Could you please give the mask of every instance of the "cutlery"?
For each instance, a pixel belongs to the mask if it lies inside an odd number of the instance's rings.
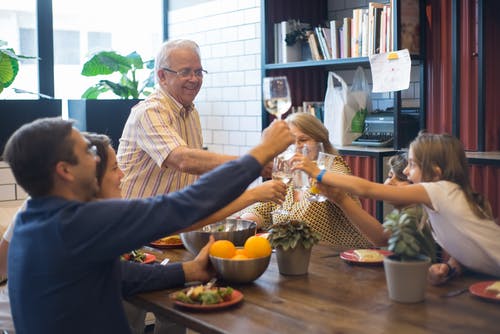
[[[460,295],[465,292],[468,291],[468,287],[464,287],[466,288],[462,288],[455,290],[450,291],[441,295],[441,297],[452,297]]]
[[[165,265],[171,260],[169,258],[165,258],[165,259],[161,261],[160,265]]]

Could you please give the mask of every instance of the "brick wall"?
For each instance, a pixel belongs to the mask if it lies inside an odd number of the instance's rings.
[[[260,26],[260,0],[215,0],[169,11],[169,39],[184,38],[191,39],[200,44],[203,67],[209,72],[204,79],[203,86],[195,102],[200,114],[205,146],[212,151],[222,153],[240,155],[259,142],[261,129],[261,121]]]

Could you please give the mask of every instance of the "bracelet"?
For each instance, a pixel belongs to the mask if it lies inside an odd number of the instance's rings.
[[[453,267],[447,262],[445,263],[448,268],[448,273],[446,277],[447,280],[452,278],[457,275],[457,271],[455,267]]]
[[[317,182],[321,183],[324,175],[326,173],[326,169],[322,169],[319,174],[318,174],[316,178]]]

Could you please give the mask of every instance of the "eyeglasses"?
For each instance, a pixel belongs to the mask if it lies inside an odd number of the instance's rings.
[[[88,152],[89,153],[95,157],[99,156],[98,155],[98,151],[96,146],[94,145],[90,146],[89,146],[87,150]]]
[[[193,72],[195,76],[199,78],[203,78],[204,74],[205,74],[209,73],[206,70],[202,69],[193,70],[191,69],[184,69],[179,71],[175,71],[165,67],[163,67],[162,70],[175,74],[181,78],[186,79],[186,78],[190,78],[193,74]]]

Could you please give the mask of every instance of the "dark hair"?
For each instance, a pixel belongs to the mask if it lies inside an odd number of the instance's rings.
[[[70,138],[72,130],[72,121],[63,120],[60,118],[42,118],[21,126],[9,139],[5,147],[3,155],[5,161],[9,164],[17,183],[32,197],[44,196],[49,194],[53,187],[53,175],[56,164],[60,161],[65,161],[72,164],[77,164],[78,160],[74,152],[74,141]]]
[[[408,181],[407,177],[403,172],[406,167],[408,163],[405,152],[400,154],[390,157],[387,164],[390,168],[396,177],[401,181]]]
[[[95,145],[97,149],[97,153],[101,161],[96,165],[96,174],[97,180],[99,185],[101,185],[103,176],[104,176],[108,160],[108,149],[111,145],[111,139],[107,135],[85,132],[83,132],[84,137],[93,145]]]

